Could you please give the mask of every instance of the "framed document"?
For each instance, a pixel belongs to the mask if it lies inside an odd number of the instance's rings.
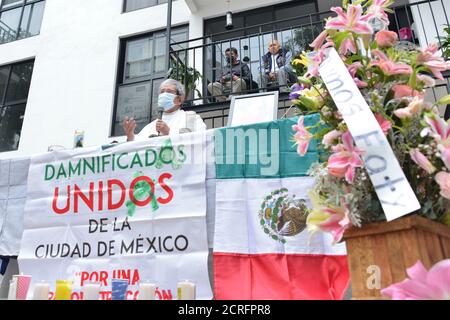
[[[278,98],[279,94],[277,90],[272,92],[269,92],[245,95],[237,96],[233,96],[231,100],[230,111],[227,125],[228,127],[237,126],[261,122],[267,122],[276,120],[278,111]]]

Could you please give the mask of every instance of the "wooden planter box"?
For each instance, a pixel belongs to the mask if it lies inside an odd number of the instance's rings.
[[[450,257],[450,227],[441,224],[416,215],[412,215],[389,222],[385,222],[369,224],[361,228],[352,227],[345,232],[344,238],[346,242],[352,289],[352,299],[388,299],[380,295],[380,290],[394,283],[400,282],[407,278],[406,269],[414,265],[420,259],[427,269],[439,261]],[[381,282],[380,288],[373,288],[374,271],[379,267]]]

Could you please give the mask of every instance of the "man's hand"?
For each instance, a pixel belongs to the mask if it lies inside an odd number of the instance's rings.
[[[159,119],[158,119],[156,123],[156,131],[160,133],[160,134],[166,136],[164,135],[169,135],[170,131],[170,129],[167,124],[163,121]]]
[[[123,122],[123,128],[125,133],[127,137],[127,141],[134,141],[135,135],[134,130],[135,132],[136,125],[136,121],[132,118],[125,117],[124,121]]]

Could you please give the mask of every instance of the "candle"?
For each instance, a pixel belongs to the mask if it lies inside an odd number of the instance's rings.
[[[126,300],[126,294],[128,286],[128,280],[122,279],[112,279],[112,300]]]
[[[99,300],[100,296],[100,284],[98,283],[85,283],[83,287],[83,299],[86,300]]]
[[[140,283],[139,286],[139,300],[155,300],[155,293],[157,285],[153,283]]]
[[[185,280],[186,281],[179,282],[178,285],[178,300],[195,300],[196,292],[196,288],[195,283]]]
[[[37,283],[34,285],[34,289],[33,300],[48,300],[49,293],[50,289],[50,287],[49,283],[43,282],[39,282],[41,283]]]
[[[17,278],[13,276],[12,280],[10,280],[10,284],[8,294],[8,300],[16,300],[17,286]]]
[[[72,288],[72,281],[68,280],[58,280],[56,281],[55,300],[71,300]]]
[[[192,132],[196,131],[196,116],[197,116],[195,112],[193,111],[187,111],[186,114],[186,128],[187,128]]]
[[[29,286],[31,282],[31,277],[30,275],[26,275],[20,274],[22,275],[13,276],[17,278],[16,287],[16,299],[19,300],[26,300],[29,288]]]

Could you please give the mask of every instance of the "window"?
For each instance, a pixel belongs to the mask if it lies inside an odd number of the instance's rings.
[[[119,70],[117,78],[116,98],[112,130],[112,136],[119,136],[124,134],[122,124],[125,116],[133,117],[137,123],[136,133],[138,132],[146,125],[150,122],[156,111],[154,107],[157,102],[159,91],[159,86],[166,78],[167,70],[165,70],[166,48],[166,30],[143,36],[135,37],[122,40],[121,45],[119,64]],[[175,42],[187,40],[188,36],[188,27],[179,27],[173,29],[171,35],[171,41]]]
[[[166,0],[124,0],[124,11],[127,12],[149,7],[169,2]]]
[[[233,20],[234,30],[225,33],[225,16],[204,20],[204,30],[207,43],[212,45],[205,47],[203,68],[204,84],[203,92],[207,92],[206,82],[214,82],[226,62],[224,52],[228,47],[236,47],[241,60],[249,65],[254,81],[258,82],[259,88],[263,87],[261,68],[261,57],[267,52],[268,44],[275,36],[279,40],[282,47],[287,48],[295,55],[305,50],[309,49],[309,45],[319,33],[323,30],[322,21],[318,14],[318,0],[291,0],[283,3],[233,14]],[[332,4],[330,0],[326,2]]]
[[[22,126],[28,95],[34,63],[34,61],[29,61],[5,66],[0,66],[0,152],[17,150],[19,143]]]
[[[0,0],[0,44],[9,42],[29,37],[39,34],[42,20],[45,3],[43,0]]]

